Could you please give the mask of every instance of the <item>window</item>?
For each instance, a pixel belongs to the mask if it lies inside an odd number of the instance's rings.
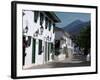
[[[51,48],[53,51],[53,43],[51,43]]]
[[[44,17],[42,13],[40,13],[40,25],[44,24],[43,23],[43,19]]]
[[[51,21],[49,19],[49,32],[51,29]]]
[[[48,23],[48,19],[49,18],[45,17],[45,29],[47,29]]]
[[[39,40],[39,45],[38,50],[39,50],[38,54],[41,55],[42,53],[42,40]]]
[[[34,11],[34,22],[37,22],[39,14],[39,12],[38,11]]]
[[[54,34],[54,30],[55,24],[53,24],[53,32]]]
[[[60,40],[56,40],[55,43],[55,48],[58,49],[60,48]]]
[[[54,48],[53,43],[51,43],[51,52],[53,52]]]

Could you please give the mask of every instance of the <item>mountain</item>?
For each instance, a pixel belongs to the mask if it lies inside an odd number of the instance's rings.
[[[69,34],[73,36],[77,36],[80,32],[81,29],[87,27],[89,24],[90,26],[90,21],[84,22],[80,20],[76,20],[74,21],[68,25],[64,27],[63,26],[63,30],[64,30],[69,33]]]

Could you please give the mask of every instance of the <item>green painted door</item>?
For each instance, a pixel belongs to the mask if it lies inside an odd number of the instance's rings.
[[[45,42],[45,62],[49,61],[48,60],[48,56],[47,55],[48,53],[47,42]]]
[[[50,60],[50,43],[48,43],[48,60]]]
[[[32,50],[32,63],[35,63],[35,56],[36,44],[36,39],[33,38]]]

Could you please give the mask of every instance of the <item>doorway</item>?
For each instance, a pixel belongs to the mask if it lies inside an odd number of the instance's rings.
[[[47,42],[45,42],[45,49],[44,47],[45,51],[45,62],[49,61],[48,60],[48,53]]]
[[[33,38],[32,50],[32,63],[35,63],[35,56],[36,44],[36,39]]]

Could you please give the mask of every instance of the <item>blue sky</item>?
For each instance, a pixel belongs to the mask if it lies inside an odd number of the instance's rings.
[[[59,18],[61,21],[61,23],[57,23],[56,26],[59,27],[64,27],[72,22],[76,20],[80,20],[84,22],[91,20],[91,18],[90,20],[91,16],[90,13],[78,13],[72,12],[74,13],[70,12],[55,12],[55,13]]]

